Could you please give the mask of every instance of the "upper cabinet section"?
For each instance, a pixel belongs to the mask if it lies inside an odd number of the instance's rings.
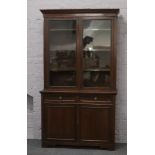
[[[86,10],[77,9],[73,10],[41,10],[44,16],[44,80],[45,88],[48,89],[88,89],[92,88],[93,90],[102,89],[115,89],[115,75],[116,73],[115,68],[116,64],[115,55],[115,42],[116,18],[119,11],[118,9],[99,9],[95,10],[91,9]]]

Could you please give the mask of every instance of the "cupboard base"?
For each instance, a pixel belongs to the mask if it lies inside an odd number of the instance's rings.
[[[44,140],[46,141],[42,141],[42,147],[45,148],[50,148],[55,147],[53,148],[58,147],[66,147],[71,148],[69,147],[84,148],[92,148],[97,149],[95,148],[100,149],[114,150],[115,148],[115,144],[113,143],[101,143],[103,144],[95,143],[91,143],[93,142],[88,143],[84,143],[70,142],[55,142],[48,140]]]

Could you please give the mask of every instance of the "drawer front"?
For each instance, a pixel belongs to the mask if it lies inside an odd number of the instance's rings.
[[[73,94],[67,94],[57,93],[53,93],[51,94],[45,94],[44,97],[44,101],[47,102],[53,101],[54,102],[65,102],[63,101],[71,102],[75,102],[76,98],[77,100],[77,95]]]
[[[92,101],[90,102],[102,102],[100,101],[112,102],[112,96],[110,95],[96,94],[84,94],[80,95],[80,100],[85,102],[89,101],[88,102]]]
[[[112,95],[96,94],[73,94],[65,93],[67,94],[63,93],[52,93],[50,94],[44,94],[43,99],[44,97],[44,102],[47,103],[74,103],[78,104],[89,103],[102,103],[111,104],[113,100],[113,96]]]

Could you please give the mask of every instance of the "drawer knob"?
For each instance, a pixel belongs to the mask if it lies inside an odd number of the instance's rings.
[[[95,97],[94,96],[94,100],[97,100],[99,98]]]
[[[59,100],[63,99],[62,98],[62,96],[59,96]]]

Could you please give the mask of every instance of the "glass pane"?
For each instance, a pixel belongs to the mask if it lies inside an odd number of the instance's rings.
[[[110,86],[110,81],[111,61],[111,20],[86,20],[84,21],[83,30],[83,70],[84,74],[83,81],[84,83],[82,84],[86,87],[106,87]]]
[[[49,84],[52,86],[75,86],[76,75],[75,68],[76,60],[75,62],[76,43],[76,30],[75,25],[76,27],[76,21],[72,20],[50,20],[49,23],[49,57],[50,55],[49,70],[50,74],[49,75]]]
[[[87,87],[108,87],[110,84],[110,72],[106,71],[84,71],[84,86]]]
[[[75,84],[75,71],[50,71],[50,78],[51,76],[50,81],[50,85],[55,86],[74,86]]]

